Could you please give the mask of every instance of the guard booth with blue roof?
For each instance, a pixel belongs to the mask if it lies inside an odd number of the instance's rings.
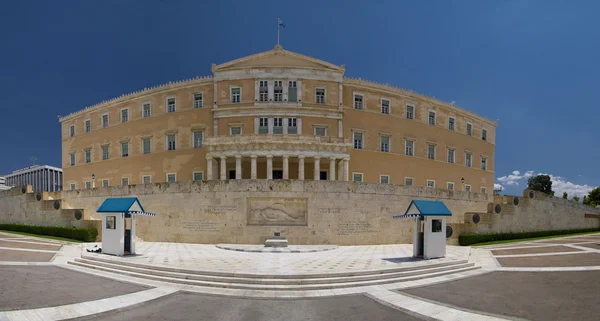
[[[445,257],[446,251],[446,218],[451,216],[452,214],[442,201],[418,200],[412,200],[404,215],[393,216],[394,219],[414,219],[413,240],[413,256],[428,259]]]
[[[156,216],[156,214],[145,212],[138,198],[134,197],[128,198],[107,198],[98,209],[96,212],[102,215],[102,253],[120,256],[127,255],[135,255],[135,219],[136,215]]]

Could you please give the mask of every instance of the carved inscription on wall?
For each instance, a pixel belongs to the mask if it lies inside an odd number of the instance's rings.
[[[208,205],[204,210],[204,214],[223,215],[228,214],[233,212],[237,212],[238,207],[235,205]]]
[[[247,225],[287,226],[307,226],[307,198],[248,198],[247,215]]]
[[[337,207],[319,207],[315,209],[318,214],[339,214],[346,210],[345,208]]]
[[[224,223],[216,221],[198,220],[193,221],[182,221],[182,228],[187,231],[199,232],[210,233],[217,233],[221,232],[222,228],[224,227]]]
[[[353,235],[367,233],[377,233],[380,231],[372,226],[370,222],[366,221],[357,221],[343,220],[338,223],[337,235]]]

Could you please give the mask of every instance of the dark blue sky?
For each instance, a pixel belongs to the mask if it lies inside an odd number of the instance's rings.
[[[523,174],[529,170],[555,175],[555,184],[600,185],[600,173],[597,165],[600,160],[598,86],[600,82],[600,21],[597,17],[599,1],[353,1],[34,1],[21,0],[0,2],[0,97],[1,101],[0,174],[31,164],[30,157],[35,155],[40,163],[60,166],[61,145],[58,115],[64,115],[100,101],[149,86],[210,73],[211,63],[220,63],[272,48],[276,42],[277,15],[288,25],[281,37],[284,48],[337,64],[346,64],[346,75],[392,84],[449,101],[499,122],[496,145],[496,177],[503,177],[518,169],[518,174],[500,180],[510,193],[518,193],[526,183]]]

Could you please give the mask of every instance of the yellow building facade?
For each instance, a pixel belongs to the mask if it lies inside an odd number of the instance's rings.
[[[62,140],[63,185],[65,189],[81,189],[94,187],[194,180],[261,179],[341,180],[435,187],[491,194],[493,190],[495,134],[497,123],[453,105],[409,91],[368,81],[343,77],[346,68],[285,50],[277,46],[271,50],[214,66],[212,76],[185,80],[145,89],[100,103],[61,118]]]

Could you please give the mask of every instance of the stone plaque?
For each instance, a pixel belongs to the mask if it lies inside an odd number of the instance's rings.
[[[208,205],[204,210],[204,214],[222,215],[231,214],[229,213],[234,213],[238,210],[236,205]]]
[[[337,235],[354,235],[368,233],[379,233],[379,230],[374,228],[369,221],[355,220],[343,220],[338,223]]]
[[[213,233],[220,233],[224,227],[224,223],[216,221],[198,220],[193,221],[182,221],[182,227],[184,230],[196,232]]]
[[[248,198],[247,213],[247,225],[285,226],[307,226],[307,198]]]

